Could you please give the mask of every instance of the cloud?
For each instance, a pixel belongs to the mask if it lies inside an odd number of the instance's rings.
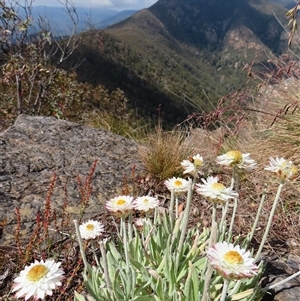
[[[100,0],[102,1],[96,0],[91,0],[89,1],[85,1],[86,5],[84,6],[89,6],[93,7],[93,6],[97,7],[98,6],[111,6],[115,5],[111,2],[113,1],[107,0]],[[79,3],[82,1],[76,1],[73,3],[77,6],[79,6]],[[77,2],[78,2],[78,4],[74,3]]]
[[[158,1],[156,0],[144,0],[145,6],[148,7],[152,5]]]

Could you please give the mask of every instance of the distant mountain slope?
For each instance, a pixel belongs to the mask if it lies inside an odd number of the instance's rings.
[[[266,0],[161,0],[149,8],[138,12],[129,18],[108,28],[103,32],[93,32],[83,38],[83,44],[76,55],[86,59],[77,71],[80,80],[104,84],[110,89],[121,88],[129,98],[131,106],[142,114],[150,116],[157,115],[157,109],[159,105],[169,123],[174,123],[181,121],[191,112],[197,110],[210,110],[217,99],[223,95],[240,87],[245,83],[246,75],[242,70],[245,65],[255,59],[259,62],[263,62],[267,57],[284,51],[281,37],[283,30],[273,13],[284,22],[286,9]],[[190,103],[190,98],[197,104],[198,108],[193,107]]]
[[[157,18],[167,27],[169,31],[177,40],[202,48],[207,48],[211,50],[217,50],[222,48],[224,39],[229,32],[238,28],[243,27],[247,28],[266,46],[277,52],[278,37],[282,31],[281,26],[275,18],[273,14],[274,12],[280,19],[284,19],[285,10],[274,4],[264,0],[232,0],[228,1],[220,0],[193,0],[179,1],[161,0],[148,9]]]

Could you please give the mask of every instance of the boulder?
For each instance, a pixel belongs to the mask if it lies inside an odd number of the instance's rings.
[[[0,134],[0,222],[4,225],[0,241],[1,245],[7,245],[15,241],[14,234],[17,225],[16,214],[16,208],[18,208],[21,216],[21,233],[25,238],[33,229],[37,212],[43,212],[47,195],[49,195],[51,209],[55,211],[58,216],[64,211],[73,218],[80,217],[83,202],[88,202],[86,210],[86,217],[100,214],[103,210],[103,203],[110,198],[122,193],[124,187],[125,179],[130,183],[133,169],[137,172],[141,171],[141,164],[138,157],[138,145],[133,141],[106,131],[87,127],[74,123],[49,117],[20,115],[16,120],[15,124]],[[54,186],[50,196],[50,189],[51,182]],[[84,187],[85,181],[91,184]]]
[[[288,252],[278,257],[276,254],[269,256],[265,262],[266,268],[265,273],[265,277],[263,281],[263,287],[268,287],[273,284],[276,287],[269,289],[262,300],[263,301],[292,301],[300,299],[300,285],[299,276],[281,284],[278,283],[282,281],[293,275],[299,271],[300,263],[300,256],[292,252]]]

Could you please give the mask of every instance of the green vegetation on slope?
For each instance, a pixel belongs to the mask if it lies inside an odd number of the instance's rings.
[[[243,67],[254,59],[259,62],[267,59],[266,52],[270,57],[273,51],[280,51],[279,36],[283,30],[272,13],[272,8],[281,19],[284,15],[284,9],[264,1],[234,0],[222,5],[222,13],[215,13],[216,9],[220,7],[220,0],[212,1],[164,1],[160,0],[149,9],[142,10],[128,19],[121,22],[103,31],[92,31],[84,33],[81,38],[81,44],[74,53],[72,60],[68,64],[73,65],[79,61],[84,60],[77,70],[78,80],[94,84],[102,84],[110,90],[122,89],[129,100],[129,106],[142,116],[156,120],[159,114],[167,125],[172,126],[182,121],[190,114],[195,111],[210,111],[220,97],[243,86],[246,81],[246,73],[242,71]]]

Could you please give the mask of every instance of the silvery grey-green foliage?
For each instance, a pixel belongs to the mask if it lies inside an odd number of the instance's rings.
[[[103,258],[99,258],[99,266],[89,267],[84,277],[84,281],[88,294],[98,301],[125,301],[134,300],[141,301],[145,300],[195,301],[201,300],[203,293],[204,283],[208,262],[204,251],[210,236],[210,229],[202,228],[200,224],[188,230],[185,237],[182,250],[177,249],[182,231],[182,215],[176,221],[166,213],[160,214],[156,213],[154,221],[148,220],[141,231],[133,227],[132,240],[128,242],[129,268],[126,267],[126,262],[123,239],[119,235],[116,241],[110,240],[105,245],[108,270],[111,286],[107,284],[105,277],[105,266]],[[260,295],[259,282],[262,270],[256,277],[238,282],[231,281],[227,294],[235,300],[258,300]],[[223,277],[213,274],[210,289],[210,294],[214,301],[221,297]],[[76,293],[74,301],[88,300],[88,297],[84,297]],[[127,236],[131,235],[126,227]],[[245,293],[239,295],[240,291]]]

